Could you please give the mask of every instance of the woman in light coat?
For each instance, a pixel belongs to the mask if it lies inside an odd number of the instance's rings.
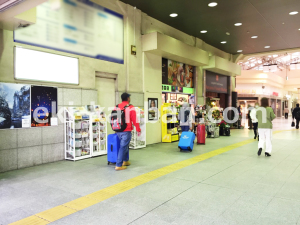
[[[268,102],[269,102],[267,98],[262,98],[261,101],[261,107],[257,109],[256,116],[258,120],[258,129],[259,139],[258,148],[259,148],[258,152],[258,156],[260,156],[265,145],[266,147],[265,152],[265,156],[269,157],[271,156],[272,146],[272,129],[273,127],[272,122],[276,117],[272,108],[268,106]]]

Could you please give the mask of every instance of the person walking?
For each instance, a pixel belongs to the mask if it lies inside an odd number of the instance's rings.
[[[249,104],[248,111],[248,115],[247,113],[248,117],[248,129],[250,129],[250,131],[253,127],[251,115],[251,113],[252,109],[251,111],[252,106],[250,105]]]
[[[115,170],[123,170],[127,168],[126,166],[132,165],[129,161],[129,146],[131,139],[131,133],[133,129],[133,124],[136,128],[137,133],[138,131],[138,136],[140,136],[141,132],[141,131],[137,118],[136,112],[134,106],[130,104],[130,94],[124,92],[121,96],[122,102],[117,107],[121,110],[125,110],[126,126],[127,124],[126,129],[122,132],[117,132],[117,134],[120,140],[120,146],[117,159]]]
[[[256,132],[258,132],[257,128],[258,130],[258,121],[256,115],[257,109],[259,108],[259,104],[257,103],[255,103],[255,107],[251,110],[250,116],[252,121],[254,133],[254,139],[256,139],[258,135],[258,133]]]
[[[289,109],[287,108],[284,109],[285,119],[288,119]]]
[[[272,122],[276,117],[274,112],[272,108],[268,106],[269,104],[268,105],[269,100],[266,98],[262,98],[261,101],[261,107],[258,108],[256,112],[256,116],[258,121],[258,129],[259,139],[258,148],[259,148],[258,152],[258,156],[260,156],[263,148],[266,146],[265,152],[265,156],[269,157],[271,156],[272,146],[272,129],[273,127]]]
[[[180,110],[179,115],[180,125],[182,132],[185,132],[190,130],[193,131],[194,129],[193,115],[190,108],[188,103],[186,102],[184,102],[183,105]]]
[[[296,129],[299,129],[300,113],[300,109],[299,104],[300,103],[296,104],[296,106],[293,110],[292,116],[294,121],[295,118],[296,120]]]

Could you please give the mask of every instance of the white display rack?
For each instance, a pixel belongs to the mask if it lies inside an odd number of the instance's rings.
[[[136,149],[145,148],[146,146],[146,130],[145,115],[144,110],[138,107],[135,107],[136,112],[138,121],[140,122],[141,134],[142,135],[138,136],[137,133],[135,125],[134,128],[132,132],[132,136],[129,147],[131,149]]]
[[[107,154],[107,127],[106,118],[100,117],[96,114],[98,113],[93,113],[92,115],[91,113],[90,128],[91,126],[90,133],[90,137],[93,137],[89,140],[91,141],[90,145],[92,146],[92,156],[96,156],[103,155]]]
[[[86,111],[84,107],[80,107],[74,108],[70,107],[64,109],[65,121],[65,159],[75,161],[101,155],[107,154],[107,137],[106,119],[96,112],[90,112]]]

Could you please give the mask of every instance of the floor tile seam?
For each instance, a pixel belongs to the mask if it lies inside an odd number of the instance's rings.
[[[232,167],[237,165],[250,158],[252,157],[250,156],[236,163],[231,165],[216,173],[201,181],[201,183],[202,183],[207,180],[219,174]]]
[[[143,215],[135,219],[127,224],[128,225],[129,225],[145,216],[156,209],[162,206],[168,202],[172,200],[180,195],[185,192],[193,188],[199,184],[199,182],[197,182],[197,183],[188,188],[187,189],[172,197],[166,201],[155,207],[147,212]]]
[[[35,214],[32,216],[34,216],[46,221],[46,222],[50,223],[52,222],[48,220],[39,216]]]
[[[269,206],[271,202],[275,199],[277,194],[278,194],[278,190],[271,198],[269,202],[268,203],[264,208],[265,209]],[[263,211],[265,210],[261,210],[261,212],[257,220],[262,216],[264,212]],[[289,158],[289,154],[285,159],[278,164],[278,165],[282,163],[288,156]],[[272,170],[276,167],[272,167],[274,168],[270,170]],[[298,165],[297,169],[299,167]],[[256,185],[258,183],[257,181]],[[299,217],[300,219],[300,214]],[[247,191],[246,193],[248,193]]]
[[[277,164],[275,166],[268,170],[268,172],[273,170],[279,165],[285,161],[290,155],[290,154],[287,156]],[[265,176],[263,177],[256,182],[255,184],[261,183],[259,182],[264,179]]]

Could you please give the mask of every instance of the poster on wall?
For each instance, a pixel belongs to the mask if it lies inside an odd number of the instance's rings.
[[[36,6],[36,23],[27,27],[19,28],[14,31],[14,41],[20,43],[42,47],[84,56],[124,64],[124,28],[123,15],[117,13],[101,6],[89,0],[71,0],[57,1],[49,0],[44,3]]]
[[[193,88],[194,86],[194,67],[186,64],[170,60],[164,59],[162,59],[162,84],[170,85],[180,87],[184,87]]]
[[[206,71],[206,91],[208,92],[223,93],[227,94],[228,92],[228,77],[223,75],[221,75],[208,71]]]
[[[5,83],[0,83],[0,129],[10,129],[26,127],[30,127],[30,85],[19,84]]]
[[[53,87],[37,86],[31,86],[31,127],[37,127],[46,126],[57,125],[57,117],[56,119],[57,111],[57,88]],[[52,123],[50,122],[53,121]]]
[[[155,121],[159,120],[158,119],[158,99],[156,98],[148,98],[148,120]]]

